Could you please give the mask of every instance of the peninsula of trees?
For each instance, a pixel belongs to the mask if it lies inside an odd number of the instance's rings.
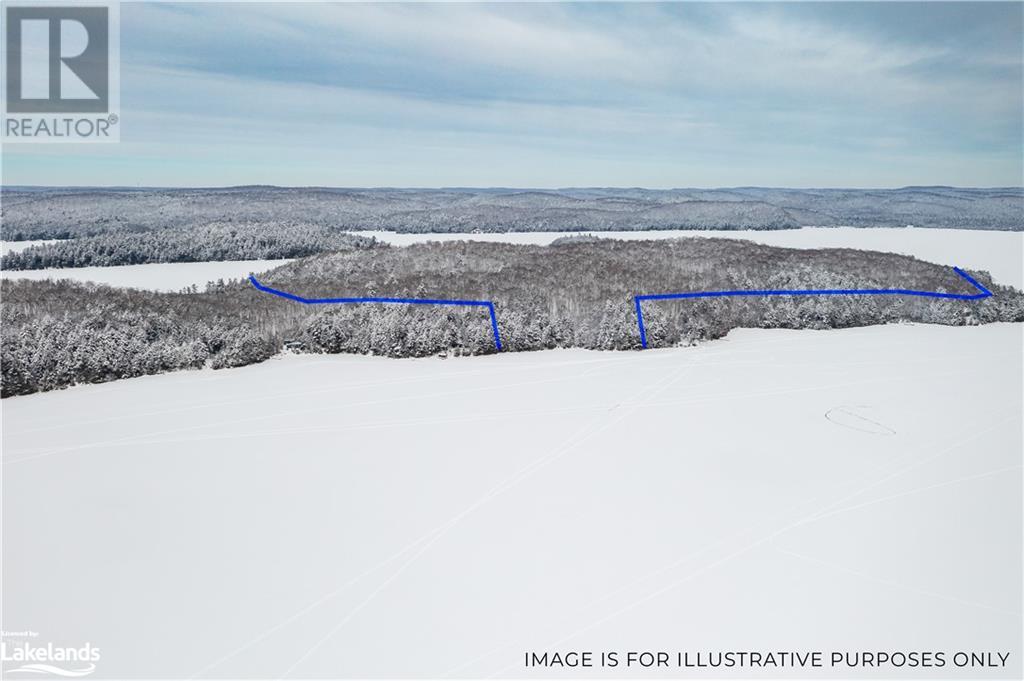
[[[259,276],[263,283],[307,297],[380,296],[493,300],[505,352],[567,347],[623,351],[640,347],[633,300],[635,294],[724,289],[899,288],[960,293],[976,292],[949,268],[898,255],[847,249],[795,250],[764,246],[741,240],[696,238],[659,240],[566,239],[545,247],[473,242],[428,243],[399,248],[373,244],[302,258]],[[482,309],[370,304],[307,306],[262,293],[243,280],[213,285],[203,292],[159,293],[68,282],[6,280],[2,282],[2,383],[5,396],[186,368],[242,366],[267,359],[284,348],[311,353],[368,353],[398,357],[495,353],[488,315]],[[996,295],[975,301],[893,296],[853,296],[702,299],[645,303],[644,315],[650,347],[665,347],[719,338],[736,327],[822,329],[904,322],[962,325],[1024,320],[1024,293],[993,284],[987,272],[971,273]]]

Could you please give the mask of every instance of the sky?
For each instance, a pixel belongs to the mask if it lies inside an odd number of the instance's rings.
[[[8,144],[3,147],[2,177],[4,185],[220,186],[250,184],[341,186],[482,187],[642,186],[651,188],[749,186],[834,187],[894,187],[911,185],[1018,186],[1023,185],[1022,3],[539,3],[523,4],[123,3],[121,7],[121,142],[114,144]]]

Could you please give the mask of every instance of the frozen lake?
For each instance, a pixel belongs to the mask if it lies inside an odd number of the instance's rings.
[[[3,400],[3,622],[7,630],[34,629],[69,645],[89,641],[103,651],[98,678],[593,677],[594,670],[523,671],[523,651],[588,650],[973,650],[1012,652],[1010,669],[930,669],[925,677],[1017,678],[1021,675],[1022,324],[979,327],[893,326],[829,331],[739,331],[701,347],[633,352],[557,351],[457,359],[394,360],[357,356],[288,356],[237,370],[182,372]],[[604,676],[679,676],[677,670],[618,670]]]
[[[98,283],[121,287],[174,292],[194,285],[202,289],[209,282],[221,279],[227,280],[247,277],[249,273],[263,272],[291,261],[285,260],[220,261],[187,263],[158,263],[105,267],[60,268],[54,269],[5,271],[0,274],[5,278],[40,280],[45,279],[57,280],[64,279]]]
[[[797,230],[765,231],[667,231],[594,233],[599,236],[626,239],[655,239],[697,236],[745,239],[770,245],[794,248],[851,248],[901,253],[932,262],[990,272],[998,283],[1024,288],[1024,233],[962,230],[904,228],[898,229],[819,228],[808,227]],[[260,272],[284,264],[289,260],[259,260],[198,263],[181,263],[3,272],[2,277],[41,279],[68,279],[155,290],[176,291],[192,285],[202,287],[210,280],[246,277],[250,272]],[[561,232],[485,234],[399,234],[392,232],[360,232],[395,245],[404,245],[429,241],[472,240],[545,245],[560,237],[578,234]],[[30,242],[5,243],[5,248]]]

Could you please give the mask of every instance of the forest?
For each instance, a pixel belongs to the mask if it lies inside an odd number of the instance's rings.
[[[373,247],[377,241],[371,238],[353,235],[316,226],[286,223],[264,226],[218,223],[209,225],[141,232],[112,232],[36,245],[17,252],[5,254],[0,261],[0,267],[10,270],[127,265],[159,263],[298,258],[316,253]]]
[[[380,296],[493,300],[505,352],[568,347],[607,350],[637,350],[640,345],[632,299],[635,294],[724,289],[853,288],[902,288],[960,293],[976,292],[949,268],[898,255],[847,249],[796,250],[764,246],[744,240],[697,238],[626,242],[608,239],[565,239],[546,247],[472,242],[427,243],[398,248],[379,244],[301,258],[260,276],[261,283],[308,297]],[[243,280],[210,286],[203,292],[158,293],[71,282],[4,280],[0,339],[3,397],[194,367],[228,368],[262,361],[283,350],[313,353],[357,353],[404,357],[495,353],[488,315],[483,309],[372,304],[305,306],[261,292]],[[1024,321],[1024,293],[993,284],[987,272],[971,273],[996,295],[976,301],[890,296],[740,298],[645,302],[644,315],[650,348],[685,345],[722,337],[736,327],[822,329],[902,322],[966,325],[1002,321]]]
[[[449,233],[529,231],[620,231],[686,229],[789,229],[803,226],[916,227],[1015,230],[1024,229],[1024,190],[1017,188],[908,187],[897,189],[787,189],[746,187],[715,189],[578,188],[574,189],[346,189],[342,188],[249,186],[208,189],[2,187],[0,214],[3,240],[69,239],[104,234],[124,234],[222,224],[257,225],[267,234],[289,225],[305,225],[336,231],[386,230],[411,233]]]

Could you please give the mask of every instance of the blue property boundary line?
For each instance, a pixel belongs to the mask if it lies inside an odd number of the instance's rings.
[[[257,290],[296,302],[308,305],[329,304],[372,303],[395,304],[477,307],[484,307],[488,309],[495,346],[498,351],[502,351],[502,346],[493,302],[484,300],[427,299],[413,298],[367,297],[323,298],[307,298],[283,291],[262,284],[251,274],[248,280]]]
[[[637,295],[633,297],[642,347],[647,349],[647,339],[641,305],[642,301],[653,300],[686,299],[708,297],[771,296],[792,296],[803,295],[822,296],[845,295],[901,295],[962,300],[977,300],[993,296],[993,293],[960,268],[954,267],[954,271],[973,286],[980,292],[975,294],[958,294],[922,291],[906,289],[817,289],[795,290],[735,290]]]

